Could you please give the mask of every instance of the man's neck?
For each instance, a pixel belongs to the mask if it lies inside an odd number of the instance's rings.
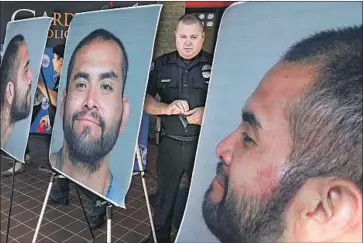
[[[82,163],[79,163],[77,167],[70,161],[68,153],[67,145],[64,145],[61,158],[60,157],[61,163],[61,170],[66,174],[72,178],[76,180],[90,188],[99,193],[106,196],[107,192],[110,182],[109,183],[110,177],[108,164],[109,156],[108,154],[100,163],[100,166],[98,170],[94,172],[90,172],[86,167],[82,166]]]
[[[1,146],[2,148],[10,136],[11,133],[13,129],[14,125],[13,123],[10,123],[10,114],[8,111],[8,109],[5,109],[1,111]]]

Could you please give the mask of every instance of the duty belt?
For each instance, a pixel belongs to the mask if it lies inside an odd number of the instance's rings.
[[[162,136],[165,136],[178,141],[189,142],[193,142],[198,140],[199,136],[182,136],[172,135],[162,134]]]

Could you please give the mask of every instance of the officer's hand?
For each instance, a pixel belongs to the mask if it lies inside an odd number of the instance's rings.
[[[187,117],[188,123],[191,124],[201,125],[202,123],[204,112],[204,107],[198,107],[184,113]]]
[[[189,111],[189,106],[187,101],[183,100],[176,100],[174,101],[168,105],[166,112],[167,115],[176,115],[183,114],[188,111]]]

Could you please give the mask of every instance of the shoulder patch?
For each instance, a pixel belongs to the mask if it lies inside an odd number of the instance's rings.
[[[202,71],[211,71],[211,66],[207,64],[202,67]]]
[[[206,66],[205,64],[202,68],[202,75],[205,79],[209,79],[210,78],[211,70],[211,66],[207,64]]]

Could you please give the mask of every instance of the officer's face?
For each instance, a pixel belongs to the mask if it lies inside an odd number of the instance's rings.
[[[268,72],[247,102],[243,110],[242,121],[238,128],[220,142],[216,150],[217,155],[220,159],[215,178],[205,195],[205,199],[203,203],[203,213],[205,221],[212,232],[223,242],[257,242],[268,241],[275,242],[280,241],[283,236],[285,219],[281,214],[286,211],[286,206],[281,205],[282,200],[277,195],[281,185],[280,181],[286,161],[291,151],[292,141],[289,130],[289,122],[286,115],[286,108],[289,101],[302,92],[304,86],[311,80],[310,67],[295,66],[289,65],[277,65]]]
[[[30,113],[31,103],[31,84],[33,77],[32,73],[29,66],[30,61],[27,47],[28,46],[24,43],[19,46],[18,53],[18,57],[19,65],[15,75],[16,77],[14,92],[14,97],[13,102],[11,106],[11,112],[12,122],[16,122],[20,120],[24,119],[28,117]]]
[[[128,99],[122,96],[123,80],[122,66],[124,61],[122,52],[119,46],[113,42],[96,40],[79,50],[75,58],[74,66],[70,76],[68,92],[65,97],[63,122],[64,128],[64,136],[68,145],[69,155],[74,161],[82,162],[88,167],[90,171],[94,171],[98,169],[100,161],[110,152],[123,128],[128,116]]]
[[[176,37],[176,47],[179,54],[179,55],[185,59],[191,59],[198,55],[202,48],[204,41],[204,35],[203,28],[198,24],[189,24],[179,23],[178,25],[175,33]]]

